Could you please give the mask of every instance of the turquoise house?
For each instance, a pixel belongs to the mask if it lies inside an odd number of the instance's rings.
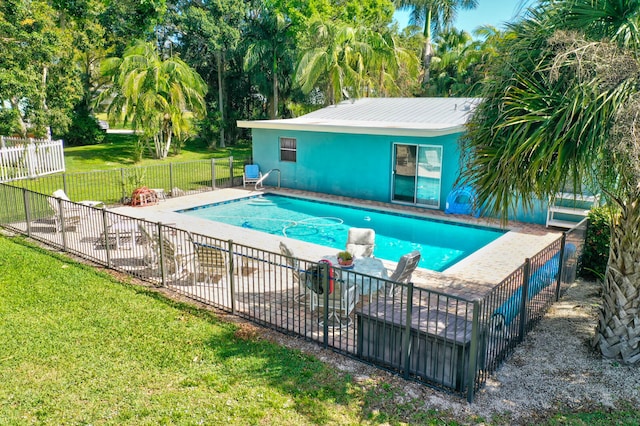
[[[264,173],[274,169],[280,170],[280,182],[283,187],[370,200],[416,206],[431,209],[445,210],[448,196],[452,191],[461,166],[459,144],[459,139],[465,129],[465,124],[481,99],[476,98],[364,98],[324,108],[297,118],[253,121],[238,121],[238,127],[252,129],[253,160]],[[544,224],[546,217],[546,205],[518,219]],[[278,177],[277,173],[270,173],[264,184],[276,186]]]

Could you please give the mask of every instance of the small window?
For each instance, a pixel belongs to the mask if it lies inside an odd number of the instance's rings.
[[[297,162],[297,140],[294,138],[289,138],[282,137],[280,140],[280,160],[282,161]]]

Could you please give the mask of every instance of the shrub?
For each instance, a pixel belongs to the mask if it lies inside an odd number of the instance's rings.
[[[83,107],[78,107],[73,114],[72,124],[66,134],[63,135],[62,138],[67,146],[77,146],[99,144],[103,142],[105,138],[105,132],[99,125],[98,121]]]
[[[578,274],[585,279],[601,279],[604,277],[609,255],[612,215],[611,210],[606,207],[596,207],[590,211],[588,215],[589,223],[587,230],[585,244],[581,260]]]
[[[19,122],[19,114],[16,110],[10,109],[0,109],[0,135],[4,135],[9,136],[19,133],[20,129]]]

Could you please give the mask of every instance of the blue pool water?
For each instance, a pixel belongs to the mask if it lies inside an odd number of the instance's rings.
[[[257,196],[229,202],[219,203],[178,211],[185,214],[276,235],[284,236],[341,250],[346,246],[348,229],[352,227],[371,228],[376,232],[374,256],[396,262],[402,255],[414,250],[419,250],[422,256],[419,266],[436,271],[442,271],[504,234],[504,232],[493,228],[469,226],[411,216],[308,200],[272,194]]]

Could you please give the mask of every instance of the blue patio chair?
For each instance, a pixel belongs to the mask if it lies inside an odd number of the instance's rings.
[[[246,184],[255,184],[259,182],[262,177],[262,174],[257,164],[251,164],[249,165],[245,165],[243,176],[243,187],[246,187]]]

